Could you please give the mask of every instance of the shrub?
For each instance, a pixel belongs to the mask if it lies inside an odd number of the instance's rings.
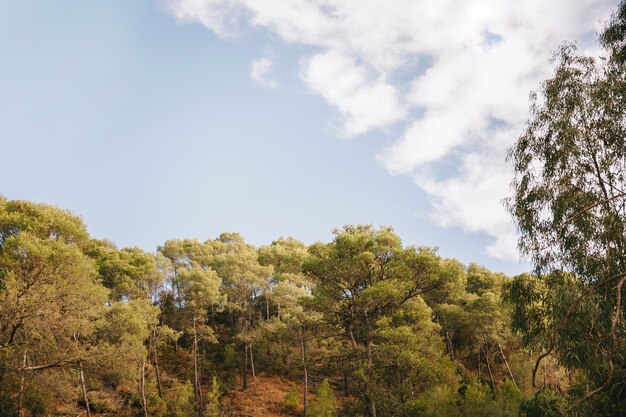
[[[328,380],[326,378],[318,387],[316,391],[316,400],[311,403],[310,410],[310,417],[336,417],[338,405],[335,396]]]
[[[207,395],[206,407],[204,413],[204,417],[219,417],[219,399],[220,395],[219,390],[219,385],[216,377],[214,375],[212,382],[212,389]]]
[[[283,406],[287,411],[291,413],[295,413],[300,410],[301,398],[299,390],[297,386],[293,382],[290,386],[289,390],[285,396],[283,400]]]

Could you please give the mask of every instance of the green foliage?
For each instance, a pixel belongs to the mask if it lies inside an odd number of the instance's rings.
[[[313,417],[336,417],[337,415],[338,404],[330,384],[326,378],[317,388],[315,392],[316,396],[316,400],[312,401],[309,408],[310,410],[309,416]]]
[[[417,415],[427,417],[459,417],[461,414],[461,410],[458,404],[457,396],[455,391],[452,387],[445,385],[440,385],[432,388],[423,393],[418,400],[413,401],[407,405],[404,415],[408,416]]]
[[[507,310],[499,300],[503,277],[473,264],[467,269],[457,261],[440,259],[431,248],[405,247],[390,228],[375,229],[370,226],[347,226],[336,231],[334,241],[306,246],[294,239],[280,239],[257,250],[236,233],[226,233],[203,243],[192,239],[167,241],[156,255],[132,248],[119,249],[111,242],[90,239],[80,219],[66,212],[43,205],[0,199],[0,266],[5,287],[0,296],[0,415],[15,416],[23,366],[27,366],[22,409],[38,416],[60,405],[60,414],[76,402],[78,372],[82,366],[93,411],[105,413],[140,412],[144,396],[150,417],[190,417],[198,414],[197,395],[202,391],[205,417],[217,417],[223,410],[219,395],[228,395],[246,361],[250,370],[252,350],[257,374],[264,373],[260,382],[276,373],[299,379],[305,369],[323,377],[344,377],[350,396],[341,415],[437,416],[469,414],[470,405],[485,414],[495,406],[502,416],[513,416],[521,397],[508,381],[497,387],[495,400],[482,386],[469,387],[462,402],[456,394],[460,376],[475,373],[476,350],[484,349],[491,358],[516,351],[516,342],[508,332]],[[309,416],[338,416],[338,403],[327,379],[323,381],[307,408]],[[301,411],[301,392],[292,384],[283,405],[293,413]],[[505,372],[501,360],[493,360],[492,367],[500,376]],[[207,376],[217,372],[218,376],[207,393]],[[242,343],[250,348],[244,359]]]
[[[300,410],[302,405],[302,400],[301,396],[300,391],[296,385],[292,383],[289,387],[289,389],[283,400],[282,406],[290,413],[294,414]]]
[[[503,274],[497,274],[492,272],[481,266],[473,263],[469,265],[467,275],[467,292],[474,293],[474,294],[481,295],[486,292],[490,292],[494,294],[499,294],[501,286],[508,280]]]
[[[465,391],[461,406],[464,417],[494,417],[499,415],[499,409],[498,404],[495,400],[490,387],[484,384],[474,383],[469,385]]]
[[[220,401],[219,403],[220,395],[220,387],[218,382],[217,377],[214,376],[212,380],[211,391],[207,393],[206,398],[206,402],[204,412],[204,417],[219,417],[220,413]]]
[[[567,414],[567,401],[561,394],[554,390],[549,388],[545,388],[535,393],[521,404],[521,416],[526,417],[561,417]]]
[[[224,354],[222,364],[225,369],[233,368],[238,364],[237,353],[233,344],[227,344],[224,348]]]
[[[168,411],[166,415],[168,417],[189,417],[195,415],[196,411],[195,408],[194,389],[192,383],[188,380],[183,384],[178,383],[171,395],[171,398],[168,402]]]
[[[97,269],[103,285],[111,290],[110,299],[117,300],[135,298],[146,298],[154,295],[162,278],[159,270],[155,256],[138,248],[125,248],[119,251],[113,242],[93,240],[85,248],[85,253],[95,260]]]
[[[515,417],[519,416],[520,405],[521,405],[523,399],[523,395],[508,378],[504,382],[499,385],[496,394],[498,406],[501,417]]]
[[[167,403],[161,398],[160,398],[156,392],[152,391],[147,397],[148,412],[150,416],[159,417],[164,416],[167,411]]]
[[[396,402],[404,402],[410,387],[419,392],[440,381],[453,381],[452,368],[443,360],[439,360],[443,346],[438,333],[439,328],[431,320],[431,310],[420,295],[446,288],[452,274],[439,274],[440,260],[430,249],[404,248],[400,239],[390,228],[375,229],[370,226],[347,226],[336,231],[333,243],[311,245],[310,256],[303,269],[316,281],[316,297],[327,322],[343,330],[343,336],[349,351],[348,356],[352,375],[359,388],[361,401],[369,407],[372,415],[377,406],[383,414]]]
[[[507,208],[516,221],[520,235],[518,249],[533,262],[535,277],[517,278],[510,289],[509,299],[513,304],[513,325],[523,336],[525,344],[541,352],[553,352],[559,362],[570,370],[582,372],[587,384],[582,398],[588,398],[592,414],[618,415],[626,409],[626,398],[622,394],[626,376],[621,370],[626,366],[626,328],[623,324],[625,310],[622,302],[626,253],[626,192],[626,126],[623,121],[626,104],[626,79],[624,46],[626,21],[626,2],[622,1],[599,39],[606,55],[603,59],[580,55],[573,44],[564,45],[555,55],[556,67],[554,75],[543,83],[532,99],[530,117],[525,130],[510,151],[508,159],[516,173],[512,182],[513,195],[507,200]],[[572,394],[569,399],[575,404],[581,400]]]
[[[43,417],[48,415],[47,410],[46,399],[39,390],[33,387],[29,389],[25,392],[24,399],[24,404],[26,408],[29,412],[31,417]]]

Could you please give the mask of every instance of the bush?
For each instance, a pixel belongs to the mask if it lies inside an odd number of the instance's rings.
[[[498,387],[497,394],[497,398],[501,416],[506,417],[518,417],[520,414],[520,408],[523,398],[522,394],[508,378]]]
[[[283,400],[283,407],[290,413],[294,413],[294,414],[300,410],[301,398],[299,390],[297,386],[293,382],[290,386],[289,390],[285,396]]]
[[[168,410],[167,417],[189,417],[195,415],[196,412],[195,407],[194,391],[193,386],[188,379],[185,384],[177,384],[178,386],[174,393],[172,398],[168,401]]]
[[[544,388],[528,399],[522,402],[521,407],[521,415],[525,417],[558,417],[566,415],[567,403],[564,397],[557,392],[548,388]]]
[[[25,394],[24,403],[26,407],[30,412],[31,417],[43,417],[47,415],[47,410],[45,401],[43,397],[40,392],[35,389],[28,389]]]
[[[468,417],[485,417],[500,416],[498,405],[493,396],[490,387],[486,385],[478,383],[475,383],[468,386],[463,399],[462,404],[463,416]]]
[[[460,415],[460,410],[457,401],[456,392],[450,386],[442,385],[430,389],[420,396],[421,398],[408,404],[403,415],[416,415],[432,417],[455,417]]]
[[[220,395],[219,390],[219,385],[216,377],[214,375],[212,382],[212,387],[211,391],[207,395],[206,408],[204,412],[204,417],[219,417],[219,399]]]
[[[325,379],[318,387],[316,391],[316,400],[311,403],[310,410],[310,417],[336,417],[338,405],[337,404],[336,398],[330,385],[327,379]]]

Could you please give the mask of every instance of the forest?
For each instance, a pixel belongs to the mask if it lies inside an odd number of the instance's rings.
[[[544,361],[537,377],[529,369],[538,354],[524,348],[523,340],[511,332],[510,306],[502,300],[509,278],[473,264],[467,267],[454,260],[441,258],[430,248],[405,247],[392,229],[358,225],[336,229],[334,241],[307,246],[292,238],[282,238],[256,249],[236,233],[224,233],[214,240],[167,240],[153,255],[136,248],[117,249],[112,242],[90,239],[80,218],[58,208],[29,202],[3,200],[0,205],[3,285],[1,296],[2,342],[2,415],[72,415],[80,410],[95,415],[194,416],[238,415],[237,405],[227,402],[231,390],[244,390],[246,396],[259,396],[263,384],[285,381],[284,394],[278,401],[277,415],[331,416],[336,415],[514,415],[532,386],[555,387],[570,381],[551,356]]]
[[[530,116],[524,130],[506,157],[513,171],[510,196],[503,201],[519,231],[519,252],[533,267],[528,273],[510,277],[478,265],[442,258],[434,247],[405,245],[391,227],[348,225],[333,230],[333,240],[307,245],[290,236],[256,247],[232,231],[206,240],[170,239],[151,252],[134,247],[119,248],[111,241],[91,238],[82,219],[71,212],[46,204],[0,197],[0,416],[262,417],[267,416],[456,417],[626,416],[626,351],[624,302],[626,273],[626,5],[623,1],[599,37],[602,58],[581,55],[574,44],[566,44],[555,53],[555,73],[531,95]]]

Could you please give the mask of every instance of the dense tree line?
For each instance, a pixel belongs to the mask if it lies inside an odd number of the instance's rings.
[[[508,307],[499,298],[508,279],[476,265],[464,266],[453,260],[442,259],[430,248],[406,247],[392,229],[350,225],[335,231],[334,241],[307,246],[292,238],[282,238],[256,249],[236,233],[226,233],[202,243],[196,240],[169,240],[151,254],[136,248],[117,249],[111,242],[89,238],[81,219],[64,210],[42,204],[2,199],[0,203],[0,261],[2,289],[0,293],[1,415],[46,415],[53,412],[70,415],[82,411],[151,416],[212,416],[224,411],[219,399],[233,389],[246,389],[254,396],[258,374],[286,376],[296,384],[294,414],[321,415],[472,415],[483,406],[499,414],[502,402],[507,410],[516,410],[528,385],[529,356],[509,329]],[[559,378],[558,371],[549,369],[547,378]],[[330,407],[319,401],[333,399]]]

